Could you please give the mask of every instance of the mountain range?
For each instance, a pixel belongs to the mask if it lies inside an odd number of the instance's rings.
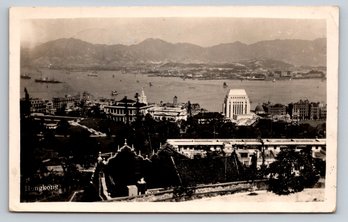
[[[322,38],[311,40],[300,40],[296,39],[260,41],[252,44],[247,44],[237,41],[237,42],[221,44],[209,47],[202,47],[194,44],[186,43],[171,43],[158,39],[149,38],[137,44],[127,46],[119,44],[114,45],[96,44],[89,43],[78,39],[70,38],[63,38],[44,43],[32,48],[21,47],[21,61],[22,65],[48,66],[51,65],[58,67],[117,67],[143,63],[164,63],[168,62],[181,63],[231,63],[243,60],[268,59],[282,62],[297,66],[326,66],[326,39]]]

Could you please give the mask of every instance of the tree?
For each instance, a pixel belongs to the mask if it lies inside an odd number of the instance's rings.
[[[291,193],[300,192],[307,187],[313,187],[318,181],[320,176],[319,171],[315,166],[315,162],[310,153],[305,151],[297,152],[293,149],[288,149],[280,152],[276,157],[276,161],[271,164],[267,170],[269,177],[269,186],[268,190],[273,192],[279,195],[287,195]]]

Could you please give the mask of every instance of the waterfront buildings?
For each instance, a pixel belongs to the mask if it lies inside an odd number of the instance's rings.
[[[245,90],[243,89],[230,89],[228,93],[225,98],[223,106],[223,112],[225,116],[225,118],[227,118],[231,120],[237,120],[238,116],[241,115],[246,115],[250,114],[250,102],[247,94]]]
[[[292,107],[292,119],[297,119],[301,120],[310,119],[316,120],[317,119],[326,119],[326,104],[324,104],[317,102],[311,102],[307,100],[301,100],[291,105],[293,106]]]

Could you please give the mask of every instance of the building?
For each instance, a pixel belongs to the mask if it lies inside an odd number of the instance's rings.
[[[139,97],[138,96],[139,103],[141,103],[147,105],[148,105],[147,98],[145,94],[144,89],[142,89],[142,91]]]
[[[163,106],[157,105],[152,107],[151,107],[148,109],[148,113],[156,120],[167,120],[175,122],[181,120],[187,120],[188,113],[187,112],[186,108],[185,108],[182,106]]]
[[[327,105],[325,104],[320,103],[319,106],[319,113],[320,119],[326,119],[327,117]]]
[[[320,118],[320,110],[319,103],[315,103],[314,102],[310,103],[310,119],[315,120]]]
[[[43,99],[37,98],[30,98],[30,112],[33,113],[46,113],[46,103]]]
[[[195,118],[199,124],[208,124],[212,122],[220,122],[224,121],[223,116],[221,113],[215,112],[201,112],[194,116],[194,120]]]
[[[178,103],[178,98],[179,97],[175,96],[173,98],[173,104],[175,107]]]
[[[268,108],[268,114],[273,115],[271,116],[276,115],[284,115],[288,114],[286,112],[286,106],[281,104],[277,104],[273,105],[269,105]]]
[[[143,116],[147,114],[150,107],[149,105],[135,101],[136,100],[127,99],[129,98],[125,97],[121,100],[117,101],[112,105],[104,106],[104,111],[106,115],[107,118],[118,122],[130,123],[136,120],[138,116]]]
[[[233,120],[237,119],[238,115],[246,115],[250,114],[250,102],[247,94],[245,90],[243,89],[230,89],[228,93],[225,98],[223,106],[223,112],[226,118]]]
[[[266,113],[263,107],[261,106],[263,105],[258,104],[255,109],[255,114],[260,115],[265,115]]]
[[[293,104],[292,117],[294,119],[300,119],[304,120],[305,119],[309,119],[310,117],[310,102],[307,100],[301,100],[298,102]]]
[[[64,97],[55,97],[52,99],[53,105],[53,109],[54,109],[58,110],[63,108],[74,107],[76,103],[80,101],[80,100],[79,96],[73,96],[67,95]]]

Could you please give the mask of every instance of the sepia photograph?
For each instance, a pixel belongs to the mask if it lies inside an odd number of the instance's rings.
[[[336,207],[338,44],[338,9],[334,7],[141,7],[95,8],[10,8],[10,108],[9,205],[11,211],[88,212],[334,212]]]

